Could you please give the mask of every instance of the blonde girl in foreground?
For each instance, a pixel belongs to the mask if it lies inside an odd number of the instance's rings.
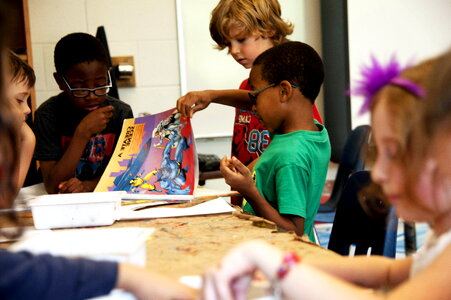
[[[255,271],[259,268],[279,289],[284,299],[410,299],[450,299],[451,289],[449,278],[451,267],[451,168],[449,164],[451,157],[451,51],[438,59],[428,61],[400,72],[399,66],[394,58],[387,66],[382,66],[374,59],[371,67],[365,69],[363,73],[364,78],[355,92],[366,95],[367,100],[363,108],[371,110],[373,132],[378,154],[372,173],[373,180],[381,185],[389,201],[396,207],[398,215],[406,221],[429,222],[431,232],[423,247],[415,256],[397,260],[376,256],[300,258],[294,253],[286,254],[276,248],[261,241],[246,242],[231,250],[217,268],[205,274],[203,292],[205,299],[246,299],[246,293]],[[428,77],[432,79],[430,84],[426,83]]]

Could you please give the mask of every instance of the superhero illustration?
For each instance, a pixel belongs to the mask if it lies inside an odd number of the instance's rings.
[[[180,130],[184,124],[180,120],[181,114],[175,111],[166,119],[160,122],[154,130],[152,135],[159,138],[159,142],[154,147],[161,147],[163,143],[164,139],[171,140],[175,139],[176,140],[173,144],[173,147],[176,147],[179,140],[181,136]]]
[[[106,143],[105,138],[101,135],[97,135],[94,140],[94,150],[96,159],[101,160],[102,160],[105,154],[105,149]]]
[[[190,146],[192,140],[183,136],[181,132],[184,124],[180,120],[180,113],[174,112],[166,118],[160,121],[152,132],[152,136],[142,145],[139,153],[134,155],[128,162],[126,170],[117,176],[114,181],[115,186],[114,190],[121,190],[133,193],[151,192],[172,195],[186,195],[191,193],[191,186],[187,182],[188,164],[183,168],[183,161],[184,153]],[[153,154],[162,158],[156,166],[152,167],[149,161]],[[157,143],[153,144],[154,139],[158,139]],[[153,157],[154,162],[156,157]]]
[[[121,174],[116,177],[114,181],[115,188],[113,189],[116,191],[127,191],[127,192],[131,191],[135,191],[138,186],[134,181],[139,182],[138,178],[140,178],[144,172],[141,171],[141,168],[149,153],[151,146],[152,138],[150,138],[142,145],[141,150],[137,155],[129,160],[126,170]]]
[[[139,188],[150,191],[155,191],[159,192],[153,184],[149,183],[150,179],[158,172],[155,170],[142,177],[143,174],[138,174],[134,179],[130,180],[131,191],[134,192],[138,192],[136,188]]]
[[[191,190],[189,186],[183,187],[186,183],[186,174],[188,171],[188,167],[182,169],[183,153],[189,146],[190,141],[187,141],[185,137],[180,137],[180,136],[176,139],[171,139],[166,145],[164,150],[163,155],[162,161],[160,167],[156,172],[157,180],[160,184],[161,188],[166,190],[168,194],[189,194]],[[178,145],[175,148],[174,159],[171,159],[171,150],[175,143]]]

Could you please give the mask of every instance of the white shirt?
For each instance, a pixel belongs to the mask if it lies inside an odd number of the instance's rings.
[[[451,228],[449,231],[437,237],[433,231],[431,230],[427,233],[424,245],[413,257],[413,261],[412,266],[410,272],[410,277],[414,276],[420,272],[432,263],[451,243]]]

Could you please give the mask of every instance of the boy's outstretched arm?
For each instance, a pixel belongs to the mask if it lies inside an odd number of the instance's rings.
[[[74,176],[76,168],[88,142],[91,137],[105,129],[109,121],[113,114],[113,106],[106,106],[97,109],[88,114],[80,123],[77,127],[70,143],[68,147],[59,161],[40,161],[40,165],[46,189],[48,193],[55,193],[59,192],[59,185],[63,182],[68,180]]]
[[[196,91],[190,92],[185,95],[181,97],[177,100],[177,109],[182,115],[192,117],[195,112],[205,109],[211,103],[216,103],[230,106],[243,109],[250,110],[252,109],[252,105],[248,95],[248,91],[242,90],[206,90],[204,91]]]
[[[236,158],[234,156],[230,159],[223,157],[220,163],[220,169],[226,183],[230,185],[232,189],[238,191],[250,204],[258,216],[262,217],[275,223],[280,227],[290,231],[293,231],[301,237],[304,233],[304,219],[298,216],[290,215],[282,215],[267,202],[265,198],[261,195],[253,181],[250,170]]]

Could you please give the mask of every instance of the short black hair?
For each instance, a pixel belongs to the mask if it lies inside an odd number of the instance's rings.
[[[295,85],[298,86],[303,95],[313,103],[317,97],[324,79],[324,69],[322,60],[317,52],[310,45],[300,42],[286,42],[268,49],[257,57],[254,62],[253,66],[261,65],[261,78],[269,83],[279,83],[284,80],[286,80]]]
[[[65,36],[59,40],[55,47],[54,54],[54,60],[56,71],[59,75],[64,76],[70,68],[79,63],[98,61],[108,66],[108,61],[105,49],[102,43],[95,37],[86,33],[76,32],[78,33],[72,33]]]

